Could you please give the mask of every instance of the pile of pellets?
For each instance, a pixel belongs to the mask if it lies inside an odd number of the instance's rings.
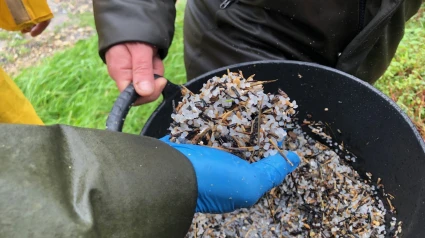
[[[368,179],[363,179],[350,165],[356,158],[324,132],[325,125],[320,122],[314,122],[307,118],[300,122],[295,119],[297,105],[295,100],[291,101],[288,95],[279,88],[275,94],[263,92],[263,84],[276,81],[255,81],[253,75],[245,79],[242,73],[229,72],[221,77],[213,77],[205,83],[199,93],[194,93],[182,86],[182,99],[178,105],[174,105],[173,121],[170,127],[171,140],[176,143],[204,145],[224,150],[252,162],[279,153],[285,158],[288,150],[295,152],[300,156],[301,162],[298,168],[286,177],[283,183],[264,195],[257,204],[249,209],[239,209],[233,212],[224,214],[195,214],[192,225],[186,237],[400,237],[402,221],[385,217],[396,212],[391,203],[393,196],[384,192],[381,179],[377,179],[375,186],[371,174],[367,173]],[[313,134],[321,138],[322,143],[303,132],[302,127],[308,127]]]

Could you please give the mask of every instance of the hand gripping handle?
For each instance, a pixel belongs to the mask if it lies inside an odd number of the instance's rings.
[[[108,116],[106,123],[106,129],[110,131],[116,131],[121,132],[124,124],[125,119],[134,102],[141,97],[137,93],[134,87],[133,83],[130,83],[125,90],[121,92],[114,104],[111,111]],[[176,90],[180,90],[180,87],[174,84],[167,80],[167,83],[162,93],[165,99],[168,95],[175,94]],[[154,76],[154,80],[163,77],[155,74]]]

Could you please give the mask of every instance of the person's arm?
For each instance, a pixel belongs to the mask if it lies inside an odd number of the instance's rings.
[[[106,51],[115,45],[130,42],[137,42],[146,43],[156,47],[161,60],[165,58],[172,41],[174,33],[174,23],[176,15],[175,0],[164,0],[160,1],[156,0],[93,0],[93,7],[96,27],[99,38],[99,53],[102,60],[106,62],[105,57]]]
[[[47,1],[43,0],[0,0],[0,28],[10,31],[21,31],[22,33],[26,33],[30,32],[31,36],[35,37],[40,34],[46,29],[50,22],[53,17],[53,15],[47,3]]]
[[[210,213],[224,213],[252,206],[269,190],[282,183],[286,176],[299,165],[300,159],[295,153],[289,152],[288,157],[294,165],[290,166],[283,157],[277,154],[251,164],[234,155],[217,149],[204,146],[171,143],[166,136],[160,140],[122,133],[62,126],[47,126],[0,125],[0,208],[1,214],[0,237],[155,237],[159,238],[184,237],[188,230],[195,212]]]
[[[64,126],[47,126],[0,125],[0,237],[176,237],[184,237],[189,228],[195,211],[197,196],[197,184],[193,167],[185,156],[163,142],[152,138],[113,132]]]
[[[175,0],[101,0],[94,0],[93,5],[96,28],[99,40],[99,53],[100,57],[107,65],[109,74],[116,82],[118,88],[121,92],[133,81],[136,91],[144,98],[137,101],[134,105],[138,105],[156,100],[159,96],[166,82],[164,79],[154,81],[153,74],[164,75],[164,70],[162,60],[166,57],[174,35],[174,23],[176,15]]]

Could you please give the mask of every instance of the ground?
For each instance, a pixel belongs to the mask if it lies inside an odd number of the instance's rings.
[[[107,74],[106,68],[97,55],[97,37],[95,33],[91,1],[85,0],[72,0],[68,1],[48,0],[55,16],[47,31],[35,38],[17,33],[0,31],[0,63],[13,78],[33,104],[37,112],[46,124],[61,123],[78,126],[104,129],[107,115],[118,93],[114,83]],[[425,49],[422,43],[425,38],[425,3],[420,10],[408,23],[405,36],[398,49],[397,54],[388,70],[375,86],[396,102],[411,117],[425,138]],[[183,23],[183,13],[185,1],[178,1],[178,14],[176,22],[176,34],[169,55],[165,61],[166,75],[171,81],[178,83],[185,82],[185,73],[183,65],[182,29]],[[156,102],[133,109],[128,117],[124,131],[131,133],[138,133],[151,113],[158,104],[161,99]]]
[[[48,0],[49,5],[55,17],[45,32],[36,38],[32,38],[28,35],[24,35],[19,33],[12,33],[0,30],[0,62],[5,70],[10,74],[14,75],[21,69],[30,66],[39,61],[39,59],[51,56],[55,53],[62,50],[73,46],[78,41],[92,36],[95,32],[90,20],[92,17],[92,8],[91,1],[83,0],[72,0],[68,1]]]

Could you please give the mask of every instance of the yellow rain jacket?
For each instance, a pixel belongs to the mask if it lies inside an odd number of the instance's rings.
[[[0,0],[0,28],[10,31],[19,31],[32,26],[36,24],[53,18],[53,15],[46,1],[47,0]],[[0,123],[32,124],[43,125],[42,121],[37,114],[31,104],[14,82],[0,66]]]

